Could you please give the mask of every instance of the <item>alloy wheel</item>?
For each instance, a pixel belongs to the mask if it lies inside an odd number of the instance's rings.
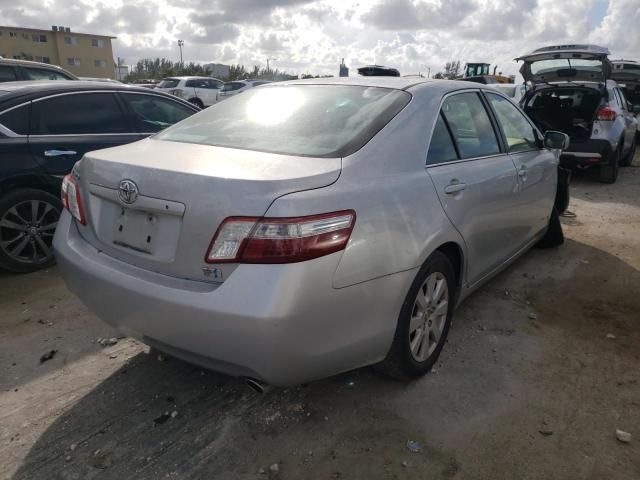
[[[45,264],[53,258],[52,245],[53,237],[60,213],[59,209],[54,205],[46,201],[33,199],[20,202],[5,211],[0,220],[0,249],[12,260],[25,264]]]
[[[409,338],[411,353],[414,359],[419,362],[427,360],[437,347],[445,327],[447,317],[449,301],[449,291],[446,278],[441,272],[434,272],[429,275],[418,290],[411,314],[409,329]]]

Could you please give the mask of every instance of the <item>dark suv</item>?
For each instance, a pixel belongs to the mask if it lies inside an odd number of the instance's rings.
[[[29,80],[79,80],[76,76],[64,69],[58,66],[49,64],[24,60],[11,59],[7,59],[0,57],[0,82],[24,81]]]
[[[13,82],[0,84],[0,268],[16,272],[30,272],[53,264],[51,242],[61,208],[60,197],[61,179],[86,152],[133,142],[144,138],[191,115],[199,110],[196,106],[172,96],[144,88],[117,84],[77,81],[48,81],[44,82]]]

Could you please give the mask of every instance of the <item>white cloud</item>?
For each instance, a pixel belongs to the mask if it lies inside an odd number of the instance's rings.
[[[571,42],[592,42],[611,47],[614,57],[640,58],[640,2],[636,0],[610,0],[605,18],[592,18],[594,7],[607,0],[379,0],[373,1],[349,0],[107,0],[0,0],[0,16],[3,24],[47,28],[52,24],[69,25],[73,30],[118,35],[114,45],[114,55],[124,57],[129,64],[142,57],[157,56],[179,59],[177,39],[185,40],[184,55],[186,61],[208,61],[244,64],[248,67],[265,64],[267,57],[277,58],[273,66],[293,72],[335,73],[342,57],[353,72],[360,65],[376,63],[397,67],[404,74],[440,70],[447,60],[479,61],[497,64],[503,73],[515,73],[519,67],[512,59],[532,49],[549,44]],[[46,21],[41,13],[47,11]]]

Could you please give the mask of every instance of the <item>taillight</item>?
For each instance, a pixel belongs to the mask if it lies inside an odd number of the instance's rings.
[[[603,107],[599,108],[596,114],[596,119],[599,121],[613,121],[616,119],[617,115],[615,111],[609,107]]]
[[[63,206],[71,213],[74,218],[84,225],[87,224],[82,201],[77,181],[73,178],[71,174],[69,174],[64,177],[62,184],[61,195]]]
[[[355,212],[350,210],[304,217],[284,218],[267,218],[233,217],[228,218],[221,224],[212,241],[205,257],[206,263],[222,263],[226,262],[247,263],[263,263],[268,264],[301,262],[333,253],[344,249],[349,239],[355,223]]]

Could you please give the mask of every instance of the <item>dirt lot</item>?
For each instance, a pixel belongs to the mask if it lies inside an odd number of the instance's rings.
[[[96,343],[97,338],[115,335],[66,290],[56,270],[21,276],[0,274],[0,478],[13,479],[373,479],[640,479],[640,157],[633,167],[624,169],[616,186],[601,185],[583,176],[574,180],[570,210],[578,216],[563,219],[567,241],[560,250],[534,250],[466,301],[457,313],[448,344],[434,373],[412,384],[393,383],[367,368],[297,388],[273,390],[263,396],[252,392],[239,382],[175,360],[157,361],[144,346],[126,338],[107,348]],[[633,434],[632,443],[624,444],[615,439],[617,427]],[[40,355],[57,349],[54,358],[40,365]],[[419,442],[420,451],[414,454],[406,448],[408,440]]]

